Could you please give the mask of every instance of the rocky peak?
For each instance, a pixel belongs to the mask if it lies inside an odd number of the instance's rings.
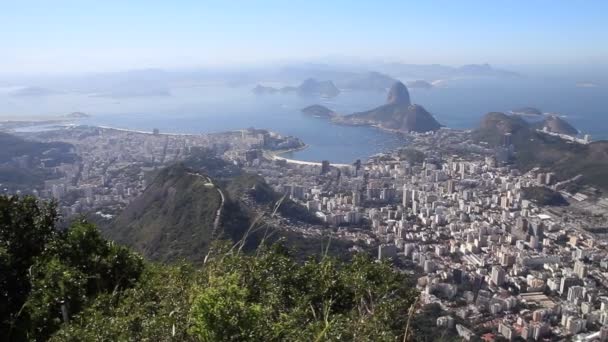
[[[401,82],[394,83],[389,91],[387,99],[387,103],[392,104],[400,104],[411,105],[410,95],[406,86]]]

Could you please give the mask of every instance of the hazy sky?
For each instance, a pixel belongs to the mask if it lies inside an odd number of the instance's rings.
[[[124,0],[71,1],[53,0],[0,0],[0,72],[28,72],[103,71],[153,67],[169,68],[266,63],[295,59],[301,60],[329,56],[343,56],[367,59],[381,59],[417,63],[437,63],[453,65],[486,62],[499,65],[550,64],[605,65],[608,60],[608,0],[566,1],[535,0],[531,1],[409,1],[305,0],[260,1],[248,0],[184,1]]]

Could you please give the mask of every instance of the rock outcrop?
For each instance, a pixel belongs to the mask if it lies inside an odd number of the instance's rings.
[[[391,88],[387,97],[387,104],[368,111],[356,113],[342,117],[338,117],[333,120],[339,123],[362,125],[373,125],[381,128],[405,132],[426,132],[438,130],[441,126],[433,116],[421,106],[416,104],[412,104],[409,93],[406,86],[400,82],[396,82]]]

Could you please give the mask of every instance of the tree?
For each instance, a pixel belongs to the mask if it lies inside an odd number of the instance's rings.
[[[0,330],[0,336],[10,336],[11,330],[21,330],[23,321],[19,320],[18,315],[30,292],[29,270],[35,260],[43,251],[48,242],[55,238],[58,233],[54,224],[57,217],[54,203],[39,203],[34,197],[10,197],[0,196]]]
[[[115,245],[103,239],[95,227],[84,221],[78,221],[65,231],[58,230],[55,225],[57,216],[54,203],[41,203],[31,197],[0,197],[0,304],[0,333],[11,340],[46,339],[74,314],[81,310],[100,293],[116,292],[134,285],[143,269],[143,261],[141,257],[131,252],[127,248]]]

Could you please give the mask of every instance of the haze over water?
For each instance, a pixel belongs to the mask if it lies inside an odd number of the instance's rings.
[[[84,94],[66,93],[41,96],[12,96],[7,90],[0,92],[0,118],[55,117],[76,111],[92,114],[92,118],[80,121],[85,124],[100,125],[137,130],[150,131],[155,128],[168,133],[202,133],[226,131],[251,127],[268,129],[286,135],[297,136],[310,146],[306,149],[290,153],[287,157],[310,161],[328,160],[339,163],[349,163],[404,144],[404,139],[394,134],[367,127],[338,126],[321,119],[303,115],[300,111],[303,107],[318,103],[343,114],[371,109],[385,102],[386,92],[369,91],[343,92],[335,98],[327,100],[314,97],[303,97],[293,94],[254,95],[251,91],[252,85],[239,87],[215,86],[198,86],[171,88],[171,96],[109,97],[97,97]],[[567,120],[583,133],[592,135],[593,140],[608,138],[607,88],[605,83],[599,83],[592,87],[577,87],[575,81],[523,77],[510,79],[465,79],[448,81],[442,86],[430,89],[409,89],[413,102],[422,105],[435,115],[439,122],[450,128],[466,129],[475,128],[483,114],[492,111],[504,111],[527,106],[537,107],[544,112],[554,112],[565,116]]]

